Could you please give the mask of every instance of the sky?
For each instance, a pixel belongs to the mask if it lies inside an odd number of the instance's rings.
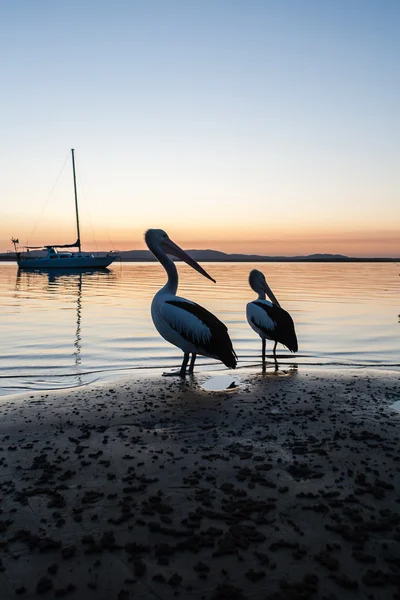
[[[0,132],[0,251],[11,250],[10,236],[18,237],[22,244],[68,243],[76,240],[70,149],[75,147],[83,247],[88,250],[144,249],[143,233],[150,227],[163,228],[180,246],[272,255],[308,254],[322,252],[362,256],[400,256],[400,2],[396,0],[119,0],[34,0],[2,0],[0,7]]]

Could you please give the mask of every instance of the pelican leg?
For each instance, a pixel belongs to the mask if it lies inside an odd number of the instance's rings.
[[[278,364],[276,355],[276,351],[277,343],[279,342],[275,342],[273,350],[274,359],[275,363],[275,369],[277,372],[278,368]]]
[[[262,362],[263,370],[265,370],[265,364],[266,346],[266,342],[265,338],[262,338]]]
[[[189,370],[188,369],[189,374],[193,374],[194,370],[194,366],[197,355],[194,353],[193,352],[190,363]]]
[[[171,377],[178,376],[182,378],[185,378],[186,373],[186,369],[188,362],[189,358],[189,354],[185,353],[181,367],[179,371],[164,372],[162,375],[165,377]]]
[[[189,354],[187,353],[185,353],[179,374],[181,378],[185,378],[186,374],[186,369],[188,362],[189,358]]]

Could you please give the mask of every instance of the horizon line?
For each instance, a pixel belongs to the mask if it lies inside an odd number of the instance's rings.
[[[235,252],[229,253],[222,251],[210,249],[197,249],[193,248],[185,251],[189,253],[209,253],[217,256],[210,256],[205,259],[197,259],[203,262],[312,262],[400,262],[400,256],[351,256],[340,253],[329,253],[315,252],[310,254],[276,255],[251,254]],[[134,249],[130,250],[116,250],[111,252],[118,255],[121,262],[156,262],[157,260],[148,249]],[[0,261],[7,262],[11,262],[16,261],[16,253],[12,251],[0,252]],[[147,258],[130,256],[125,256],[132,253],[137,254],[145,254],[150,256]],[[104,250],[90,251],[94,256],[108,251]],[[38,249],[33,252],[43,252],[44,250]],[[180,262],[180,259],[172,259]]]

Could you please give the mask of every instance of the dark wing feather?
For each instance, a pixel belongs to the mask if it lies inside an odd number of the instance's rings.
[[[273,332],[269,329],[265,331],[269,338],[284,345],[292,352],[298,352],[298,343],[293,320],[289,313],[282,308],[274,304],[270,305],[263,302],[254,301],[254,303],[265,311],[269,317],[271,319],[275,322],[276,326]],[[257,325],[261,330],[262,328],[258,322]]]
[[[201,345],[206,354],[217,357],[227,366],[231,368],[235,368],[237,361],[237,357],[232,345],[227,328],[216,316],[198,304],[181,300],[167,300],[166,303],[175,306],[192,314],[204,323],[210,331],[211,336],[209,341]],[[191,343],[198,345],[198,340],[188,331],[184,335]]]

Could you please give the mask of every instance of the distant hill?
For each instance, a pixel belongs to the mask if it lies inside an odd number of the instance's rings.
[[[200,262],[400,262],[400,258],[387,258],[375,257],[366,258],[350,257],[340,254],[334,254],[318,253],[309,255],[287,256],[269,256],[249,254],[230,254],[209,249],[204,250],[194,249],[186,251],[191,257]],[[155,257],[147,250],[132,250],[128,251],[119,251],[118,254],[121,261],[127,262],[156,261]],[[15,261],[15,254],[11,252],[0,254],[0,261]],[[42,251],[32,251],[30,256],[40,256],[44,254]],[[102,252],[93,252],[94,256]]]
[[[187,250],[188,254],[197,261],[202,262],[372,262],[391,262],[399,260],[394,258],[360,258],[350,257],[339,254],[318,254],[291,256],[269,256],[249,254],[230,254],[209,249],[203,250],[195,249]],[[118,252],[122,261],[156,261],[155,257],[148,251],[144,250],[132,250],[126,251]]]

